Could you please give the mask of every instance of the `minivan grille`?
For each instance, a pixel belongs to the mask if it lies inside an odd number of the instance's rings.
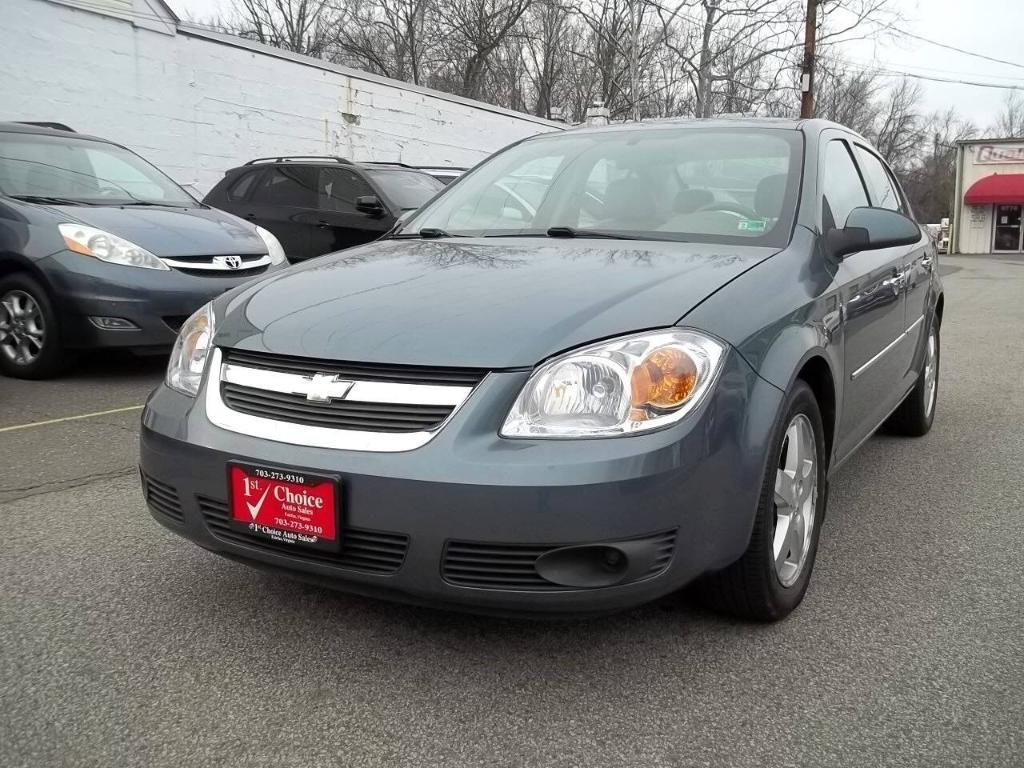
[[[341,400],[325,403],[309,401],[304,396],[268,391],[222,381],[221,392],[224,403],[233,410],[259,417],[318,427],[378,432],[415,432],[431,430],[439,426],[453,410],[453,406],[385,403],[369,403]]]
[[[376,574],[391,574],[397,572],[404,561],[409,542],[407,535],[397,533],[345,527],[341,529],[341,547],[339,552],[331,553],[320,551],[299,549],[295,546],[273,542],[236,528],[231,524],[228,504],[206,497],[198,496],[200,511],[208,529],[214,537],[226,543],[257,548],[266,551],[298,557],[304,560],[347,569]]]
[[[285,373],[308,375],[319,373],[337,375],[345,379],[365,381],[407,383],[429,385],[471,387],[480,382],[486,373],[485,369],[344,362],[224,348],[224,361],[229,364]]]
[[[246,254],[236,256],[240,261],[240,266],[234,269],[224,268],[213,268],[215,256],[176,256],[166,260],[173,269],[187,274],[202,277],[249,277],[261,274],[268,269],[269,263],[265,254]]]
[[[442,565],[442,576],[449,584],[486,589],[537,591],[565,590],[570,588],[549,582],[538,573],[535,566],[538,559],[548,552],[571,544],[553,544],[541,545],[481,543],[451,540],[445,547]],[[649,537],[657,553],[648,571],[642,578],[653,576],[665,570],[671,561],[676,539],[676,531],[672,530]]]

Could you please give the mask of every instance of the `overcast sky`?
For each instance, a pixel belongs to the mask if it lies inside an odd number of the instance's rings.
[[[979,0],[969,3],[964,0],[891,0],[893,6],[904,16],[903,28],[915,34],[989,56],[1021,63],[1021,68],[998,64],[912,40],[873,42],[867,41],[848,44],[846,54],[858,65],[874,66],[926,76],[1024,86],[1024,3],[1019,0]],[[962,115],[972,119],[984,132],[992,123],[1008,90],[926,81],[922,83],[928,110],[943,110],[953,104]],[[181,16],[201,19],[230,11],[232,0],[165,0]]]

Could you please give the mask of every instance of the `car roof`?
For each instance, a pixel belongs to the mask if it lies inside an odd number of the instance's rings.
[[[430,175],[422,168],[394,161],[354,161],[346,158],[334,156],[283,156],[256,158],[242,165],[229,169],[229,173],[248,168],[256,168],[280,166],[296,166],[341,167],[356,168],[365,170],[400,171],[408,171]]]
[[[117,144],[103,138],[68,130],[68,131],[51,128],[33,124],[14,122],[0,122],[0,133],[13,133],[43,135],[58,137],[80,139],[101,142],[111,144]]]
[[[713,129],[734,129],[738,128],[791,130],[816,135],[827,129],[836,129],[857,136],[856,132],[840,124],[831,121],[820,119],[788,118],[775,117],[722,116],[714,118],[670,118],[618,123],[601,126],[579,126],[564,133],[587,133],[624,132],[642,130],[649,131],[668,130]],[[562,132],[537,134],[528,140],[540,139],[554,135],[563,135]]]

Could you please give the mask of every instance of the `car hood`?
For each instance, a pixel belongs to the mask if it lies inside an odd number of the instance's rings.
[[[712,292],[778,250],[751,246],[594,240],[502,239],[388,240],[316,259],[234,292],[218,305],[216,344],[243,349],[348,361],[498,368],[530,367],[552,354],[597,339],[650,328],[670,326]]]
[[[257,234],[254,226],[228,213],[212,208],[182,208],[131,206],[59,206],[50,209],[65,219],[73,219],[119,236],[161,257],[266,253],[266,246]]]

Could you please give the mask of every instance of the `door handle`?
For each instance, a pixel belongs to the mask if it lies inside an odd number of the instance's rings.
[[[931,271],[934,259],[933,257],[929,255],[922,258],[920,263],[926,270]]]
[[[321,220],[317,222],[316,226],[320,229],[326,229],[330,227],[329,223]]]

